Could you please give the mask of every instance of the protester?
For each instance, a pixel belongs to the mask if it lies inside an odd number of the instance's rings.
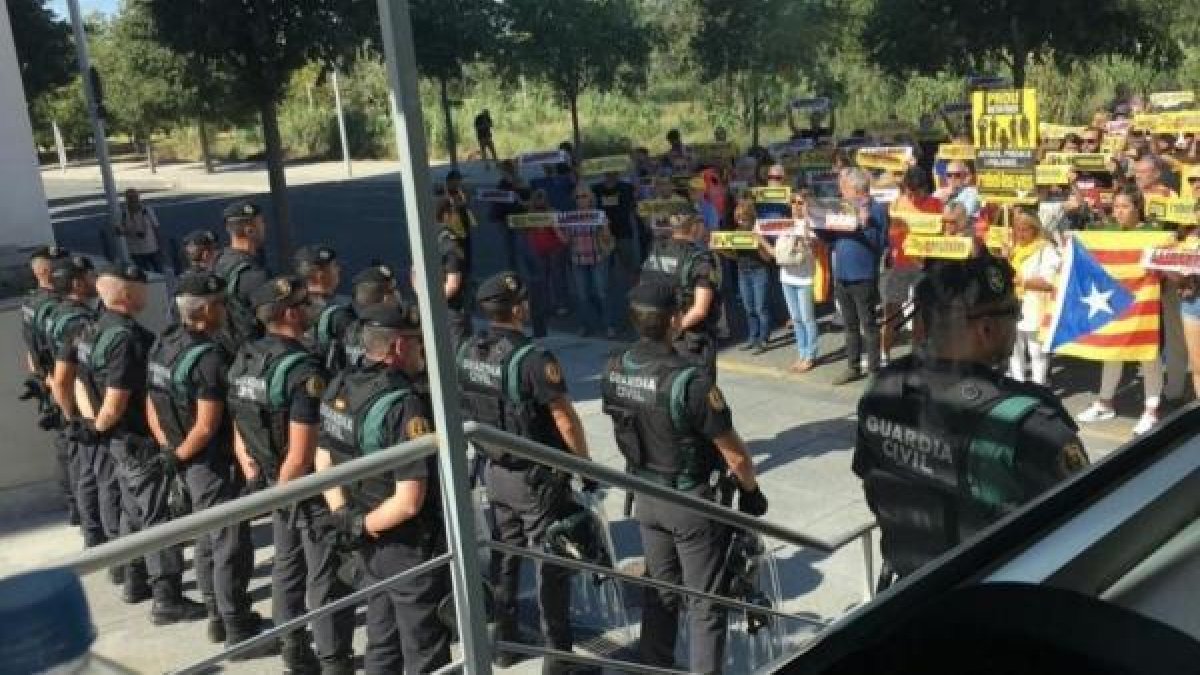
[[[623,288],[632,287],[641,263],[640,241],[641,237],[640,227],[636,214],[637,201],[634,187],[629,182],[622,180],[616,171],[605,172],[602,181],[592,186],[595,203],[605,213],[609,227],[615,241],[615,254],[613,272],[620,276]]]
[[[161,229],[155,211],[141,201],[139,192],[132,187],[125,191],[125,202],[122,208],[119,222],[114,231],[125,241],[127,249],[134,263],[144,270],[162,272]]]
[[[603,328],[609,340],[616,337],[615,319],[608,303],[608,273],[610,265],[609,257],[615,246],[607,219],[600,210],[601,220],[598,226],[584,225],[561,225],[554,229],[559,239],[569,249],[576,299],[576,317],[580,325],[580,336],[585,337],[598,333]],[[575,193],[577,211],[589,211],[594,209],[592,192],[582,186]]]
[[[500,230],[504,237],[506,257],[509,265],[513,267],[517,266],[517,235],[509,228],[507,220],[508,216],[520,212],[519,202],[529,199],[529,190],[519,175],[515,162],[510,158],[499,162],[501,177],[495,186],[497,190],[513,192],[515,199],[511,202],[497,202],[492,204],[489,215],[491,220]]]
[[[770,340],[771,325],[767,305],[767,289],[769,278],[768,263],[771,259],[771,250],[763,238],[753,231],[756,218],[754,201],[744,197],[735,207],[734,220],[737,230],[754,234],[758,244],[755,249],[737,249],[730,256],[736,261],[739,295],[747,324],[747,339],[740,348],[744,351],[752,350],[756,356],[766,352],[766,342]]]
[[[1179,292],[1181,303],[1180,309],[1184,336],[1186,344],[1194,395],[1200,399],[1200,275],[1172,275],[1177,277],[1176,282]],[[1180,248],[1193,251],[1200,249],[1200,240],[1194,227],[1181,233]],[[1197,217],[1200,218],[1200,208],[1196,208]]]
[[[523,234],[517,248],[520,275],[528,282],[530,293],[531,326],[534,337],[545,337],[547,328],[547,320],[560,304],[565,288],[552,283],[553,267],[556,261],[564,255],[565,247],[552,227],[537,227],[522,230]],[[545,190],[539,188],[532,191],[527,209],[528,213],[552,213]]]
[[[974,219],[981,209],[981,203],[978,191],[973,184],[973,175],[968,163],[956,160],[948,164],[946,172],[946,186],[934,195],[946,204],[956,203],[961,205],[965,208],[968,219]]]
[[[780,270],[780,282],[795,335],[797,358],[789,367],[789,371],[798,374],[807,372],[814,367],[818,348],[818,325],[816,319],[814,303],[814,244],[807,204],[808,194],[804,191],[793,191],[790,202],[794,228],[792,233],[781,235],[776,239],[772,255]]]
[[[910,299],[911,293],[921,274],[920,260],[906,256],[903,251],[909,225],[902,218],[905,213],[940,214],[943,208],[942,202],[929,194],[927,173],[917,167],[910,167],[904,174],[900,183],[900,196],[891,206],[888,233],[888,249],[884,259],[884,270],[881,277],[881,293],[884,304],[884,321],[881,327],[881,347],[883,360],[888,362],[902,324],[898,319],[902,314],[902,308]]]
[[[1016,294],[1021,303],[1021,315],[1017,324],[1017,334],[1010,362],[1010,376],[1017,381],[1025,381],[1027,361],[1029,369],[1029,380],[1039,385],[1047,385],[1049,360],[1039,336],[1043,318],[1048,310],[1054,288],[1054,281],[1062,261],[1053,242],[1046,237],[1038,217],[1030,211],[1018,210],[1013,216],[1013,244],[1007,255],[1014,271]]]
[[[492,161],[498,161],[498,156],[492,135],[493,122],[489,110],[484,109],[474,118],[474,125],[478,143],[480,150],[480,157],[484,162],[486,168],[488,165],[488,155],[490,151]]]

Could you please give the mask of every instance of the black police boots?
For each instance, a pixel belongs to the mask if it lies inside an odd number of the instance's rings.
[[[516,642],[518,635],[516,617],[499,617],[495,623],[489,626],[491,641],[494,645],[499,641]],[[493,652],[492,657],[493,665],[500,668],[508,668],[513,666],[521,660],[521,655],[513,652],[504,651],[497,647]]]
[[[204,596],[204,604],[208,619],[206,629],[207,635],[210,642],[219,644],[225,642],[227,635],[225,624],[220,615],[217,606],[215,597],[211,596]]]
[[[107,569],[109,581],[115,586],[123,586],[125,582],[125,566],[117,565]]]
[[[257,612],[247,612],[237,617],[223,621],[226,634],[225,648],[227,649],[256,636],[262,631],[262,618]],[[228,660],[237,662],[279,655],[281,651],[280,640],[272,638],[233,656]]]
[[[321,664],[312,648],[308,631],[300,630],[289,634],[284,637],[282,647],[282,656],[286,672],[292,675],[321,675]]]
[[[207,616],[204,604],[197,602],[185,597],[182,593],[182,583],[179,576],[168,576],[163,578],[156,579],[152,586],[153,596],[153,604],[151,610],[151,620],[154,625],[164,625],[187,621],[194,621],[202,619]]]
[[[136,604],[152,598],[152,593],[147,578],[147,574],[144,564],[139,561],[130,563],[124,566],[122,600],[128,604]]]
[[[354,675],[355,671],[354,664],[352,656],[342,656],[329,659],[321,658],[320,669],[321,675]]]

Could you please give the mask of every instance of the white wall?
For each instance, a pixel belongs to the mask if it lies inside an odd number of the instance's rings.
[[[29,119],[12,36],[7,4],[4,0],[0,0],[0,206],[0,245],[28,246],[53,242],[53,233],[33,143],[31,123]]]

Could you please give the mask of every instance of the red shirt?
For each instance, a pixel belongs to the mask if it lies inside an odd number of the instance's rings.
[[[889,219],[889,255],[892,269],[905,270],[916,269],[920,267],[920,260],[903,255],[903,247],[908,231],[907,223],[903,219],[894,217]],[[944,207],[942,201],[932,196],[927,196],[908,203],[913,208],[920,213],[941,214]]]

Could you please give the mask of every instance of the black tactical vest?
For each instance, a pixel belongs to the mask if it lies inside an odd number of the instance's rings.
[[[1004,392],[1001,379],[977,372],[957,373],[919,368],[910,356],[883,371],[860,401],[855,471],[862,477],[867,500],[880,524],[883,555],[897,573],[905,576],[1034,496],[1015,468],[1022,421],[1042,403],[1039,399],[1023,393]]]
[[[232,350],[245,343],[257,339],[263,335],[262,327],[257,320],[246,298],[252,289],[242,288],[242,277],[244,273],[258,267],[256,261],[244,252],[226,247],[220,254],[213,264],[213,272],[226,282],[225,295],[228,318],[225,328],[223,338],[226,348]]]
[[[698,370],[673,353],[650,356],[635,356],[632,350],[608,360],[602,392],[603,411],[612,418],[617,445],[633,471],[647,470],[665,477],[680,489],[689,489],[706,481],[714,466],[714,458],[703,441],[691,429],[686,414],[686,390]]]
[[[344,337],[335,330],[338,324],[338,319],[346,317],[353,319],[354,311],[348,303],[331,299],[322,306],[312,327],[306,334],[306,342],[313,352],[329,370],[341,370],[346,364]]]
[[[682,309],[692,306],[695,295],[695,285],[693,281],[693,273],[700,258],[707,254],[695,243],[669,238],[656,242],[643,265],[642,280],[653,283],[669,285],[676,289],[678,301]],[[715,316],[720,303],[716,303],[710,311],[710,316]],[[714,265],[714,272],[719,274],[720,265]],[[719,288],[719,280],[713,285]]]
[[[148,368],[148,395],[154,404],[160,425],[171,447],[176,447],[184,440],[195,424],[196,406],[194,393],[190,388],[190,378],[197,364],[204,355],[221,348],[214,340],[204,335],[192,332],[179,324],[169,327],[151,349]]]
[[[459,386],[462,392],[463,413],[465,418],[546,444],[562,448],[562,442],[557,434],[549,434],[535,402],[521,392],[521,369],[524,361],[536,348],[535,343],[518,334],[485,332],[469,339],[460,346],[456,360]],[[529,465],[527,461],[518,459],[503,451],[493,448],[485,448],[485,453],[495,461],[518,468]]]
[[[344,355],[344,359],[343,367],[348,368],[361,366],[363,364],[365,355],[365,347],[362,340],[363,326],[362,320],[355,320],[346,328],[342,348]]]
[[[287,387],[289,376],[297,367],[306,362],[316,365],[314,356],[299,346],[269,336],[244,346],[234,358],[229,374],[229,406],[231,415],[250,455],[254,458],[270,483],[275,481],[287,447],[289,393]]]
[[[148,344],[152,336],[138,325],[134,319],[111,311],[105,311],[82,331],[76,346],[76,353],[78,364],[78,377],[83,384],[94,411],[99,412],[105,393],[107,376],[113,347],[122,339],[140,341]],[[144,400],[138,395],[144,392],[134,392],[119,426],[124,431],[144,435],[149,432],[145,416]]]
[[[45,328],[59,301],[58,297],[49,290],[38,288],[25,298],[21,305],[22,335],[28,351],[32,358],[36,372],[44,377],[52,372],[54,359],[53,349],[47,337]]]

